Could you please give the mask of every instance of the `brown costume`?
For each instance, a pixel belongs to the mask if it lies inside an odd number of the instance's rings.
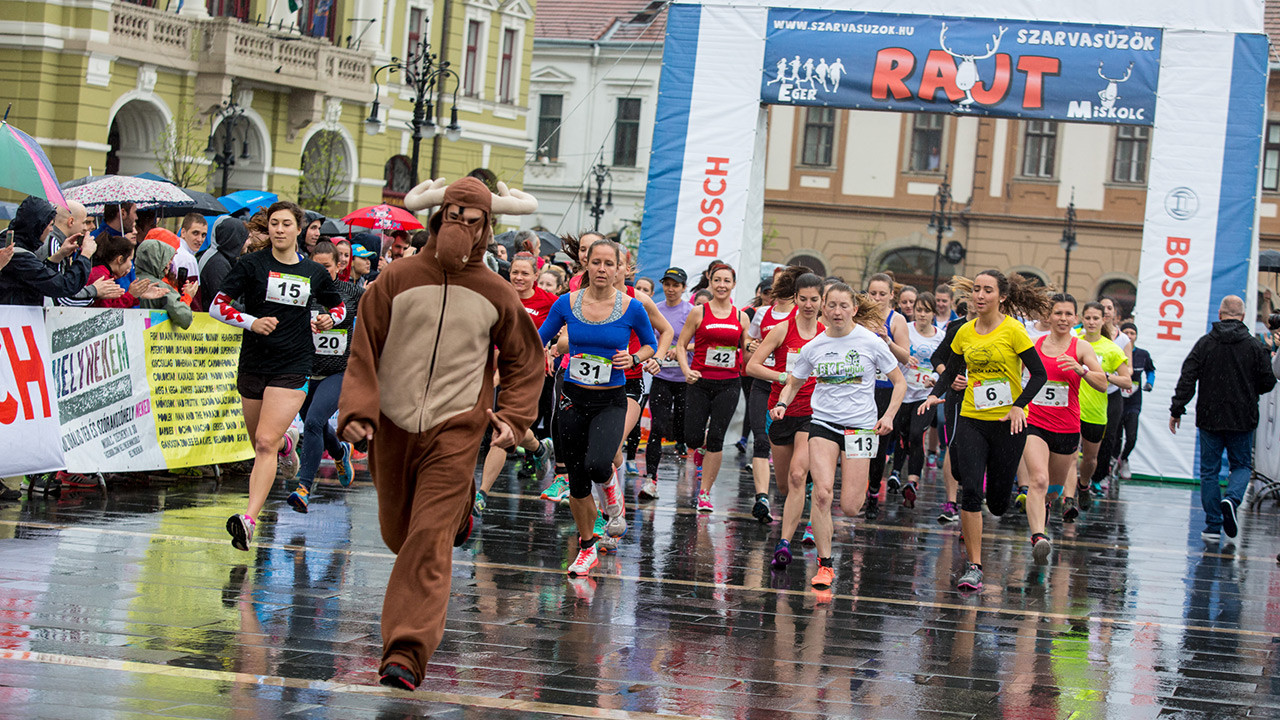
[[[504,202],[503,211],[537,204],[530,196],[494,196],[479,180],[464,178],[443,189],[442,206],[429,220],[430,240],[419,254],[390,263],[362,297],[340,401],[339,434],[351,421],[362,420],[375,426],[368,464],[377,490],[382,537],[397,556],[385,594],[382,618],[383,668],[393,662],[408,668],[419,682],[442,636],[450,587],[452,549],[456,535],[468,529],[474,493],[473,475],[478,450],[492,403],[495,365],[504,381],[496,415],[520,438],[535,418],[544,375],[544,355],[534,326],[513,288],[481,263],[490,234],[489,214]],[[443,180],[410,192],[405,205],[415,210],[436,204]],[[485,211],[479,227],[445,219],[445,209],[451,204]]]

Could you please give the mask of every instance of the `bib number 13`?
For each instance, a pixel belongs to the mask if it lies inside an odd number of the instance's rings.
[[[870,458],[874,457],[878,448],[878,436],[871,430],[848,429],[844,431],[845,458]]]

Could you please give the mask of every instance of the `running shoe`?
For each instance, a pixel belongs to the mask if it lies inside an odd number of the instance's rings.
[[[598,542],[592,542],[591,546],[584,549],[580,548],[579,552],[575,560],[569,567],[567,572],[570,577],[584,577],[588,575],[591,570],[598,566],[599,560]]]
[[[1079,511],[1076,498],[1063,498],[1063,523],[1069,523],[1074,522],[1079,515]]]
[[[20,500],[22,495],[21,490],[14,488],[10,488],[0,483],[0,502],[10,502]]]
[[[619,539],[605,534],[597,537],[597,546],[600,554],[605,554],[616,553]]]
[[[626,531],[624,492],[618,479],[616,471],[603,486],[603,491],[605,499],[605,505],[602,510],[607,517],[607,533],[615,537],[621,537]]]
[[[1028,487],[1026,486],[1019,486],[1015,500],[1015,504],[1019,513],[1023,513],[1026,511],[1026,507]]]
[[[402,665],[395,663],[390,663],[380,671],[379,682],[381,685],[403,690],[412,691],[416,689],[416,680],[411,671]]]
[[[58,473],[50,472],[26,475],[24,479],[23,486],[29,493],[39,492],[45,495],[54,494],[59,494],[61,490],[61,481],[58,476]]]
[[[768,524],[772,522],[773,518],[770,511],[770,504],[768,496],[757,498],[753,507],[752,512],[753,517],[758,520],[761,524]]]
[[[299,459],[297,449],[300,433],[291,426],[286,432],[283,439],[284,444],[278,455],[278,466],[277,475],[286,480],[293,480],[299,472]]]
[[[803,533],[801,542],[804,547],[814,547],[816,543],[813,533],[812,524],[807,524]]]
[[[778,541],[775,547],[772,563],[772,567],[776,570],[781,570],[786,568],[792,561],[792,555],[789,541],[784,539]]]
[[[543,490],[540,496],[543,499],[552,502],[561,502],[569,497],[569,487],[567,479],[567,475],[557,475],[549,486]]]
[[[606,520],[603,514],[598,509],[593,526],[593,532],[597,539],[602,538],[605,534],[605,526]]]
[[[896,493],[901,487],[901,482],[898,471],[892,471],[887,481],[888,493]]]
[[[539,446],[533,457],[534,469],[537,479],[540,481],[553,471],[554,465],[554,445],[551,438],[546,438],[539,442]]]
[[[929,453],[927,459],[926,463],[928,468],[932,469],[936,469],[938,465],[937,462],[938,458],[936,453]]]
[[[476,517],[481,517],[487,506],[487,493],[481,490],[477,490],[473,503],[472,514]]]
[[[983,587],[983,573],[980,567],[976,564],[972,563],[968,563],[965,571],[960,577],[957,583],[957,588],[962,591],[980,591]]]
[[[655,500],[658,496],[658,487],[656,478],[650,477],[642,481],[638,494],[639,500],[643,502]]]
[[[816,589],[823,590],[830,588],[834,581],[834,573],[833,568],[824,565],[820,565],[817,572],[809,583]]]
[[[915,482],[908,482],[903,486],[902,491],[903,499],[902,506],[908,508],[914,508],[917,497],[917,486]]]
[[[309,508],[309,499],[310,489],[300,482],[297,489],[290,494],[287,499],[288,504],[295,512],[306,514]]]
[[[1130,465],[1128,460],[1123,459],[1119,461],[1117,469],[1117,478],[1124,480],[1128,480],[1132,478]]]
[[[1091,491],[1096,495],[1101,496],[1103,492],[1101,481],[1093,481],[1090,486]]]
[[[1222,518],[1222,532],[1229,539],[1234,540],[1238,537],[1239,529],[1236,512],[1236,505],[1230,498],[1223,498],[1220,503]]]
[[[739,455],[747,453],[747,438],[744,436],[739,439],[735,445]]]
[[[1207,529],[1201,533],[1200,536],[1203,541],[1212,543],[1221,541],[1221,536],[1220,532]]]
[[[86,489],[87,488],[96,488],[105,483],[101,482],[97,474],[88,475],[79,473],[59,472],[58,477],[62,486],[70,488]]]
[[[625,471],[628,476],[638,476],[638,468],[636,462],[633,460],[625,460]]]
[[[1032,555],[1035,562],[1039,564],[1045,563],[1049,558],[1052,548],[1051,542],[1047,535],[1040,533],[1036,533],[1031,536],[1032,550]]]
[[[256,525],[255,520],[244,514],[237,514],[229,517],[226,523],[227,530],[231,537],[231,543],[234,548],[243,551],[249,551],[249,545],[252,541]]]
[[[354,453],[354,449],[350,442],[340,442],[344,452],[341,459],[335,459],[335,465],[339,482],[342,487],[349,487],[354,478],[354,468],[352,462]]]
[[[869,521],[873,521],[878,518],[879,510],[879,504],[878,497],[869,493],[866,498],[865,509],[865,519]]]
[[[1077,485],[1077,496],[1076,504],[1081,511],[1087,511],[1090,509],[1092,502],[1091,487],[1087,485]]]
[[[713,504],[711,498],[710,493],[706,491],[700,491],[698,496],[697,507],[697,512],[708,513],[713,512]]]
[[[955,522],[959,520],[959,514],[957,506],[955,502],[948,501],[943,503],[941,511],[937,519],[939,524],[946,524]]]

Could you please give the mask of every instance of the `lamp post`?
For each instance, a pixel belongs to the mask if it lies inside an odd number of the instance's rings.
[[[591,169],[592,177],[588,178],[586,201],[590,207],[589,211],[594,219],[594,231],[599,233],[601,220],[605,212],[613,209],[612,196],[612,178],[608,167],[602,163],[598,163]],[[592,194],[591,183],[593,178],[595,182],[596,188],[594,198]],[[609,186],[606,196],[605,185],[607,179]]]
[[[377,80],[378,74],[384,71],[392,72],[401,71],[405,82],[414,92],[413,116],[409,126],[413,130],[412,141],[411,171],[413,176],[413,182],[417,185],[420,155],[420,144],[424,136],[424,128],[433,136],[442,131],[436,120],[443,109],[443,99],[445,84],[448,78],[452,77],[455,83],[449,123],[443,129],[446,138],[452,141],[459,139],[461,135],[457,109],[457,95],[461,78],[451,69],[449,61],[440,61],[438,55],[432,52],[428,35],[424,30],[421,40],[405,59],[392,57],[392,62],[374,70],[375,96],[370,115],[365,122],[367,131],[371,136],[381,130],[381,121],[379,117],[380,85]],[[433,152],[431,172],[434,177],[438,159]],[[434,99],[438,89],[441,100]]]
[[[248,138],[248,119],[245,115],[245,110],[235,102],[235,91],[233,86],[231,96],[213,111],[211,119],[210,132],[205,153],[212,156],[213,163],[221,169],[221,196],[227,195],[229,187],[229,174],[236,161],[234,136],[236,129],[243,125],[241,159],[246,161],[250,158]],[[222,122],[223,136],[220,150],[214,146],[213,118],[221,118]]]
[[[928,228],[936,233],[936,243],[932,290],[938,286],[940,271],[940,263],[942,256],[942,243],[944,236],[948,236],[953,233],[952,218],[950,207],[953,203],[949,190],[949,167],[944,176],[934,200],[934,206],[930,216]]]
[[[1069,264],[1071,251],[1077,246],[1075,225],[1076,213],[1074,209],[1074,189],[1066,212],[1064,228],[1060,244],[1065,253],[1064,264],[1063,286],[1062,291],[1069,294]]]

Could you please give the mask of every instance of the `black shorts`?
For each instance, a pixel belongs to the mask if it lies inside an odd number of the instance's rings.
[[[1041,438],[1046,444],[1051,453],[1059,455],[1073,455],[1078,452],[1080,440],[1080,433],[1063,433],[1046,430],[1031,424],[1027,424],[1027,435]]]
[[[808,431],[811,438],[820,438],[833,442],[843,450],[845,441],[845,430],[850,429],[845,426],[834,423],[830,423],[811,419],[808,426]]]
[[[627,378],[625,382],[625,393],[627,398],[640,404],[645,396],[642,378]]]
[[[1095,424],[1081,421],[1081,438],[1086,442],[1096,444],[1101,442],[1105,436],[1106,428],[1106,424]]]
[[[795,435],[800,432],[808,432],[811,416],[786,416],[781,420],[773,420],[770,424],[768,430],[768,440],[773,444],[779,446],[789,446],[794,443]]]
[[[308,376],[301,374],[270,375],[240,372],[237,378],[237,390],[242,397],[254,400],[262,400],[266,388],[273,387],[306,392],[308,384]]]

